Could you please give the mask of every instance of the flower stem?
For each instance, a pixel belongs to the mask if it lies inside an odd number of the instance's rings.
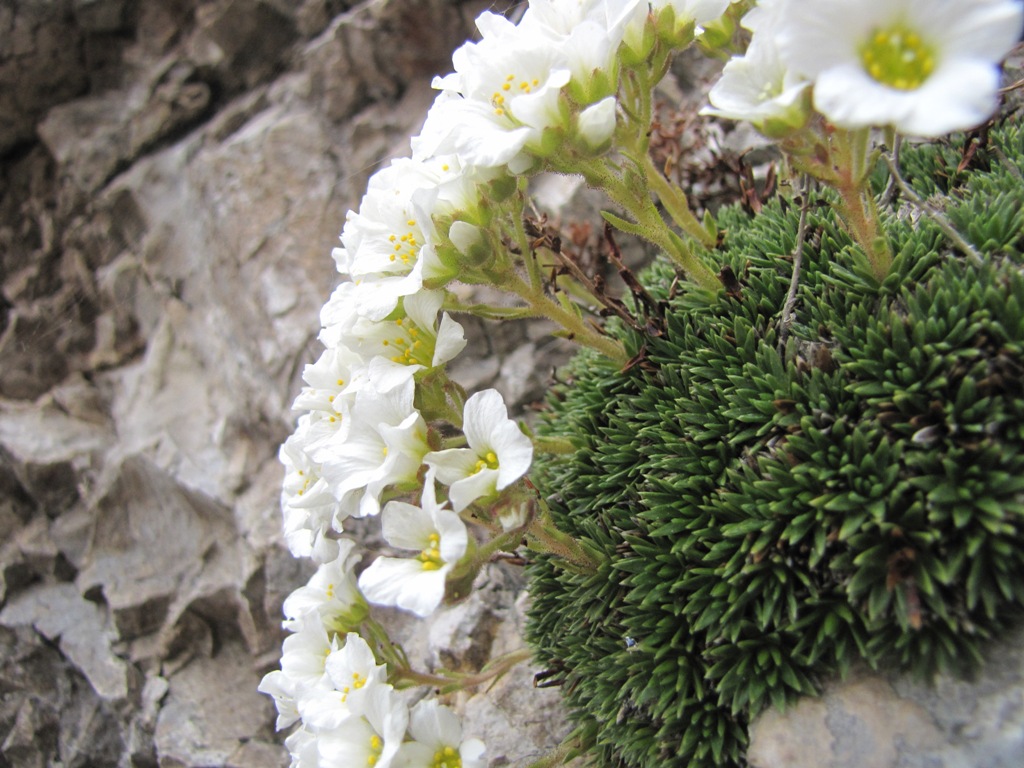
[[[793,271],[789,288],[783,305],[779,327],[779,339],[778,346],[780,353],[784,353],[791,323],[793,319],[801,269],[804,246],[806,241],[807,220],[810,203],[809,195],[810,189],[810,181],[807,175],[803,174],[801,182],[800,195],[800,215],[798,227],[796,247],[793,256]]]
[[[573,569],[588,573],[596,571],[606,559],[595,550],[587,547],[569,535],[559,530],[551,519],[549,510],[543,499],[539,499],[539,511],[525,530],[532,549],[547,552],[556,556]]]
[[[834,135],[834,163],[836,175],[832,183],[841,197],[838,212],[847,225],[851,235],[866,255],[876,279],[882,283],[891,268],[893,256],[887,240],[879,231],[877,206],[867,187],[868,134],[866,129],[851,131],[836,128]]]
[[[534,435],[532,439],[535,450],[545,453],[559,455],[565,455],[575,453],[576,447],[569,438],[550,436],[538,436]]]
[[[387,631],[378,621],[371,617],[367,617],[361,624],[361,633],[373,649],[378,662],[385,663],[389,668],[401,669],[409,666],[408,658],[402,646],[392,641]]]
[[[465,558],[454,568],[449,577],[450,580],[466,579],[471,582],[482,569],[491,559],[494,554],[501,551],[515,551],[522,538],[522,529],[514,529],[499,534],[483,545],[476,549],[472,556]],[[488,525],[488,521],[477,519],[476,522],[482,525]]]
[[[686,196],[678,186],[671,183],[655,165],[649,154],[646,156],[647,178],[653,190],[674,222],[681,230],[708,249],[713,249],[717,244],[717,239],[708,232],[690,209]]]
[[[523,299],[536,316],[545,317],[563,328],[567,338],[594,349],[622,366],[628,362],[629,356],[621,343],[601,333],[595,328],[585,322],[579,311],[574,311],[548,296],[544,291],[542,286],[535,286],[524,280],[518,273],[512,272],[496,277],[495,284],[513,293]],[[567,298],[566,303],[571,303]]]
[[[504,675],[514,666],[533,657],[529,649],[523,648],[492,659],[477,673],[462,673],[444,670],[439,674],[420,672],[407,665],[394,670],[391,675],[392,681],[398,688],[404,683],[415,685],[423,685],[440,688],[443,694],[476,686]]]
[[[525,230],[524,221],[525,204],[527,191],[527,179],[521,178],[519,184],[519,193],[515,198],[515,204],[508,218],[512,225],[512,237],[518,247],[532,288],[539,290],[543,285],[543,279],[534,250],[531,246],[530,239]]]
[[[586,160],[578,164],[577,172],[582,172],[589,184],[603,190],[615,202],[633,217],[635,224],[608,215],[604,217],[619,229],[641,237],[658,246],[691,280],[704,289],[715,291],[721,288],[721,283],[716,275],[696,257],[689,244],[676,234],[666,223],[650,198],[648,179],[640,179],[640,189],[632,189],[630,184],[607,167],[602,160]],[[665,179],[665,186],[671,186]]]

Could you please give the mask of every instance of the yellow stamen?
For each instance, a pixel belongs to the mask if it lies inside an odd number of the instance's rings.
[[[450,746],[446,746],[436,751],[430,764],[430,768],[462,768],[461,756],[456,749]]]
[[[432,533],[428,537],[426,546],[416,558],[422,563],[422,569],[426,571],[438,570],[445,564],[441,558],[439,549],[440,537],[438,533]]]
[[[866,72],[877,82],[899,90],[913,90],[919,88],[934,71],[936,63],[933,49],[916,33],[899,23],[887,28],[875,29],[869,38],[859,49],[861,60]]]

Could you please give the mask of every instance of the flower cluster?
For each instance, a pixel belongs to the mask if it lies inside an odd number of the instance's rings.
[[[835,125],[850,129],[886,125],[908,135],[932,137],[976,126],[996,109],[1000,61],[1019,40],[1023,8],[1018,0],[939,0],[932,2],[908,0],[762,0],[744,18],[742,24],[754,34],[744,55],[731,60],[711,93],[709,114],[750,121],[772,134],[801,125],[810,113],[809,94],[814,108]]]
[[[476,739],[463,739],[461,726],[454,712],[430,699],[422,699],[411,708],[386,680],[385,666],[377,664],[372,649],[358,634],[337,635],[329,640],[318,617],[305,615],[285,644],[281,670],[266,675],[259,690],[274,697],[279,712],[277,728],[289,727],[301,718],[302,724],[286,740],[294,765],[333,768],[369,767],[460,766],[464,768],[484,768],[484,744]]]
[[[589,281],[568,285],[575,272],[558,248],[527,230],[528,179],[538,172],[574,173],[604,190],[620,209],[604,218],[621,231],[645,238],[665,252],[682,274],[703,289],[718,290],[722,283],[697,252],[716,248],[718,227],[691,212],[685,195],[654,166],[648,152],[654,87],[668,70],[673,54],[694,42],[726,50],[746,39],[736,21],[753,34],[743,55],[731,59],[710,96],[708,114],[750,121],[765,133],[787,136],[795,157],[826,158],[817,165],[794,166],[841,190],[840,213],[882,277],[888,265],[864,199],[866,156],[858,158],[840,131],[882,126],[925,136],[973,125],[989,115],[996,99],[997,63],[1018,36],[1023,6],[1016,0],[762,0],[758,3],[708,0],[534,0],[517,22],[487,11],[476,20],[481,37],[454,52],[452,73],[433,80],[438,95],[407,157],[395,160],[373,175],[358,210],[349,212],[333,257],[343,279],[321,312],[323,354],[303,371],[296,429],[282,447],[284,536],[290,551],[319,565],[311,580],[287,599],[282,668],[267,675],[260,688],[278,704],[278,728],[298,727],[287,740],[294,766],[483,766],[483,744],[463,738],[454,714],[430,699],[410,707],[399,686],[455,678],[418,673],[371,615],[370,604],[399,607],[421,617],[462,596],[491,555],[527,544],[562,558],[567,567],[592,571],[599,556],[555,529],[542,499],[525,479],[536,450],[565,451],[574,448],[533,439],[513,420],[497,390],[468,393],[448,375],[447,366],[467,345],[459,311],[490,319],[543,317],[559,326],[558,333],[626,365],[630,355],[589,316],[621,310]],[[359,572],[357,545],[346,533],[347,519],[380,516],[384,539],[397,552],[378,557]],[[497,287],[513,304],[462,304],[453,283]],[[808,130],[814,112],[827,129]],[[824,141],[822,151],[802,151]]]

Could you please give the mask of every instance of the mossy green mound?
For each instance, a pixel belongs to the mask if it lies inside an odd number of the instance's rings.
[[[929,219],[905,204],[885,216],[897,263],[881,287],[858,262],[857,251],[820,196],[810,211],[794,321],[780,344],[781,315],[791,276],[800,211],[774,203],[753,219],[733,209],[719,217],[728,237],[714,260],[731,266],[741,283],[738,295],[713,295],[672,287],[672,271],[656,265],[645,281],[664,309],[662,335],[618,334],[642,361],[623,373],[585,352],[564,373],[542,433],[567,437],[579,447],[573,455],[540,458],[532,475],[560,527],[606,554],[609,562],[592,573],[577,573],[544,556],[530,567],[533,600],[528,633],[540,659],[557,681],[599,767],[743,766],[748,720],[765,706],[783,704],[861,660],[874,667],[908,669],[923,675],[968,669],[980,663],[986,642],[1019,616],[1024,591],[1024,134],[1012,124],[995,131],[962,172],[960,145],[926,145],[904,152],[904,174],[917,190],[945,208],[946,217],[984,257],[972,266]]]

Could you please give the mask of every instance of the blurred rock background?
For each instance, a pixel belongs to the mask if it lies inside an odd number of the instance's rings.
[[[405,155],[433,97],[429,79],[450,69],[451,51],[472,34],[473,20],[486,4],[451,0],[11,0],[0,3],[0,766],[282,766],[288,759],[273,730],[274,705],[255,689],[280,656],[280,601],[312,572],[283,549],[280,534],[278,445],[292,430],[291,402],[299,389],[302,366],[318,357],[319,310],[338,279],[330,256],[347,209],[358,205],[369,175],[390,156]],[[470,664],[518,646],[520,573],[495,566],[478,597],[429,625],[391,616],[425,666],[451,662],[456,652]],[[565,727],[554,709],[557,691],[533,692],[532,671],[524,667],[482,697],[460,699],[472,735],[488,736],[492,765],[517,764],[557,743]],[[551,366],[544,337],[513,326],[493,338],[468,322],[474,356],[459,362],[470,387],[500,384],[518,408],[538,397]]]
[[[391,156],[404,155],[433,98],[429,79],[450,69],[450,52],[472,34],[472,19],[490,3],[472,0],[0,0],[0,768],[124,766],[268,768],[287,765],[270,700],[256,692],[259,679],[279,662],[281,601],[312,572],[284,550],[279,532],[277,447],[290,432],[302,367],[318,355],[319,309],[338,279],[330,256],[347,209],[358,205],[369,175]],[[768,715],[755,725],[752,766],[1015,766],[1024,746],[1024,653],[1012,642],[975,686],[944,680],[937,690],[862,676],[782,715]],[[522,574],[510,565],[487,569],[472,599],[423,623],[393,612],[385,618],[423,666],[478,667],[490,655],[519,648],[524,600]],[[486,691],[462,693],[451,702],[463,713],[468,734],[486,738],[491,766],[524,766],[556,744],[568,729],[555,690],[534,690],[533,670],[523,665]],[[707,124],[695,131],[692,107],[663,116],[659,157],[701,202],[749,196],[768,165],[740,162],[758,138],[742,127]],[[549,374],[566,352],[535,326],[489,328],[465,320],[471,342],[453,374],[471,390],[496,385],[520,414],[541,398]],[[587,195],[563,180],[537,190],[548,209]],[[666,84],[668,102],[677,104],[707,79]]]

